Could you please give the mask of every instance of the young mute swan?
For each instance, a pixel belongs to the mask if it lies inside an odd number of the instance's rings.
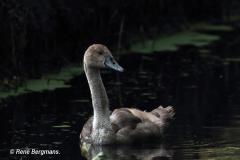
[[[174,109],[170,106],[163,108],[162,106],[158,107],[150,112],[143,111],[133,108],[124,108],[116,109],[111,113],[109,110],[109,103],[107,94],[101,78],[100,71],[101,69],[106,68],[112,69],[116,71],[123,72],[123,68],[119,65],[113,57],[110,51],[106,46],[99,44],[93,44],[85,52],[83,61],[84,69],[90,89],[92,101],[93,109],[93,115],[85,124],[80,135],[81,143],[85,143],[102,145],[111,144],[125,144],[137,142],[141,140],[147,140],[152,139],[161,138],[163,131],[166,127],[170,119],[172,119],[174,115]]]

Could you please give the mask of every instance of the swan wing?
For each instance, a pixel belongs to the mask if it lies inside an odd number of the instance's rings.
[[[119,109],[115,109],[111,115],[110,118],[114,131],[116,135],[117,141],[121,143],[129,143],[136,142],[139,140],[144,140],[144,139],[148,140],[151,138],[157,137],[161,137],[164,126],[164,122],[159,118],[150,112],[146,112],[133,108],[121,108]]]
[[[132,143],[145,140],[148,141],[152,139],[156,141],[156,137],[161,137],[164,130],[167,125],[169,120],[172,119],[175,113],[172,107],[168,107],[164,108],[161,106],[149,112],[141,111],[141,110],[134,108],[125,108],[115,109],[112,113],[110,117],[110,119],[113,131],[115,133],[116,137],[116,142],[119,143]],[[81,140],[85,141],[86,142],[91,143],[91,138],[93,118],[91,116],[85,124],[80,135]]]

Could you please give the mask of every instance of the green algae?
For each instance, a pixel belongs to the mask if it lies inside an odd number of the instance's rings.
[[[55,73],[47,74],[43,76],[39,79],[33,79],[27,80],[24,84],[20,86],[15,89],[10,89],[6,91],[0,91],[0,98],[6,98],[10,96],[17,96],[25,93],[34,92],[40,92],[46,90],[53,90],[57,88],[67,88],[71,86],[65,83],[75,76],[81,74],[83,70],[81,65],[69,65],[60,70],[59,72]]]
[[[207,45],[211,43],[220,39],[220,36],[216,35],[206,34],[197,32],[189,31],[185,31],[173,35],[165,36],[163,38],[163,36],[153,39],[146,40],[143,42],[138,42],[132,45],[130,49],[131,51],[135,52],[146,53],[150,53],[158,51],[176,51],[180,45],[192,45],[198,47],[202,47]]]
[[[199,30],[208,31],[212,31],[225,32],[229,32],[234,30],[234,28],[232,26],[220,24],[220,25],[209,24],[203,23],[200,23],[196,24],[193,26],[194,30]]]
[[[237,147],[225,146],[227,147],[211,148],[201,150],[200,159],[209,160],[234,160],[238,159],[238,158],[240,155],[240,148],[238,147]]]
[[[216,25],[200,23],[201,24],[196,24],[191,27],[187,30],[182,31],[172,35],[162,36],[156,36],[152,39],[148,39],[138,40],[130,46],[130,51],[134,52],[143,53],[151,53],[163,51],[176,51],[180,45],[192,45],[196,47],[202,48],[220,39],[220,35],[213,34],[200,32],[200,30],[203,31],[217,31],[217,32],[221,31],[228,32],[226,31],[231,31],[234,29],[230,26],[224,25]]]
[[[62,124],[63,125],[59,125],[51,126],[54,128],[70,128],[71,126],[70,125]]]

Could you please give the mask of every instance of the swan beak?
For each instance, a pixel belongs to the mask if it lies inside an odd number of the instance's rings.
[[[107,57],[106,58],[104,62],[104,65],[108,68],[112,69],[116,71],[123,72],[124,70],[117,62],[113,57],[109,56]]]

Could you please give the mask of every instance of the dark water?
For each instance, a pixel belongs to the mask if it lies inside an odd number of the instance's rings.
[[[239,71],[240,63],[236,62],[230,63],[226,63],[213,57],[201,56],[195,53],[195,47],[185,52],[184,46],[178,54],[166,53],[157,53],[151,56],[135,54],[124,55],[120,59],[120,64],[125,68],[125,72],[118,75],[109,71],[103,71],[103,80],[106,86],[110,99],[111,109],[123,106],[128,107],[135,107],[146,110],[150,110],[160,105],[173,105],[176,110],[176,118],[168,130],[164,141],[160,144],[143,144],[136,146],[129,146],[93,147],[92,146],[90,156],[101,159],[147,160],[174,159],[178,160],[182,159],[186,160],[201,159],[233,160],[240,159],[240,83],[238,75]],[[32,93],[5,100],[2,99],[0,111],[1,126],[0,151],[1,159],[19,159],[24,160],[61,159],[68,160],[83,159],[79,146],[79,134],[84,123],[91,114],[92,110],[90,100],[90,95],[85,76],[82,75],[73,79],[70,83],[73,87],[51,91],[47,91],[40,93]],[[15,154],[10,155],[10,149],[25,149],[57,150],[60,154],[48,154],[44,155],[34,154],[25,154],[23,155]]]

